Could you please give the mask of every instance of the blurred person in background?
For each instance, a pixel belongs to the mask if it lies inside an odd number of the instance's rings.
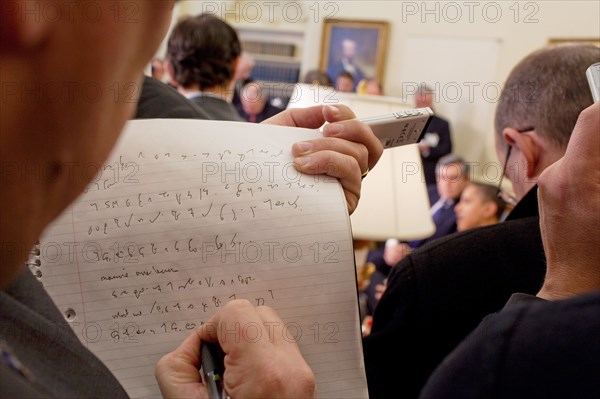
[[[418,145],[422,161],[426,185],[430,185],[435,184],[435,169],[438,161],[444,156],[452,152],[452,143],[450,125],[448,121],[441,117],[436,112],[428,126],[424,136]],[[432,89],[426,86],[421,86],[415,94],[415,108],[421,108],[428,107],[433,110],[433,99],[434,93]]]
[[[235,71],[240,60],[241,46],[237,33],[229,24],[210,14],[203,14],[185,18],[177,23],[168,39],[167,57],[171,74],[177,85],[177,89],[186,97],[198,105],[214,120],[243,121],[232,104],[234,77]]]
[[[282,109],[274,106],[269,102],[264,89],[256,82],[247,83],[242,90],[240,98],[241,102],[240,106],[237,109],[241,117],[245,120],[252,123],[259,123],[277,114],[282,111]]]
[[[498,195],[498,190],[496,186],[475,182],[471,182],[461,193],[460,200],[454,209],[456,216],[457,231],[463,231],[474,228],[486,226],[498,223],[505,210],[505,203]]]
[[[354,92],[354,77],[348,72],[343,71],[336,76],[335,85],[335,89],[340,92],[345,92],[350,93]]]

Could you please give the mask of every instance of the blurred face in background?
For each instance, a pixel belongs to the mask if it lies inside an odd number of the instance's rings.
[[[436,174],[437,188],[440,197],[447,199],[458,200],[463,190],[469,183],[469,176],[461,170],[461,165],[456,163],[445,165],[439,167]]]
[[[455,207],[455,211],[457,222],[457,230],[462,231],[487,225],[498,221],[496,216],[497,212],[497,206],[495,202],[491,201],[485,201],[483,195],[475,185],[468,185],[461,194],[460,201]]]
[[[356,43],[352,40],[348,39],[344,39],[342,43],[342,57],[347,59],[351,59],[355,56],[356,52]]]
[[[371,80],[367,82],[366,87],[366,94],[375,95],[383,95],[380,85],[377,81]]]
[[[264,109],[266,105],[266,100],[262,94],[262,90],[258,84],[254,83],[248,83],[244,88],[242,92],[241,101],[244,112],[249,115],[256,115],[261,113]]]
[[[421,108],[430,107],[431,109],[433,102],[433,96],[431,93],[421,92],[416,94],[415,99],[415,104],[416,108]]]
[[[349,78],[345,76],[339,76],[336,80],[336,89],[340,92],[353,92],[354,82]]]

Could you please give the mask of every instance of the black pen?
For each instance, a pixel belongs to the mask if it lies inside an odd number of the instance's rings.
[[[201,354],[201,365],[205,381],[207,385],[210,399],[224,399],[223,390],[224,357],[224,353],[218,343],[202,342],[200,350]]]

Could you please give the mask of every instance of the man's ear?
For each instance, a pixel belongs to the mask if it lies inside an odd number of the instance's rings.
[[[169,76],[169,84],[174,87],[179,87],[179,85],[175,79],[175,71],[173,68],[173,64],[171,64],[171,61],[167,60],[166,59],[163,63],[164,66],[168,76]]]
[[[535,139],[532,134],[536,131],[521,132],[512,128],[505,128],[502,133],[502,138],[507,144],[513,147],[513,155],[516,152],[520,152],[523,156],[526,162],[526,176],[531,179],[537,175],[537,171],[540,160],[540,149]]]
[[[235,80],[236,75],[238,66],[241,58],[241,54],[240,56],[238,56],[232,61],[232,65],[233,71],[232,80]]]
[[[493,201],[489,201],[484,204],[484,208],[483,210],[486,218],[490,218],[494,217],[497,213],[498,209],[498,205],[494,202]]]
[[[28,0],[25,1],[4,0],[0,2],[0,52],[11,51],[9,52],[34,50],[41,45],[48,39],[52,22],[46,17],[42,11],[43,2]]]

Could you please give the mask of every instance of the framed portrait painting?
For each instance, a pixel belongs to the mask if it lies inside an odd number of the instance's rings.
[[[388,36],[388,23],[379,21],[369,21],[326,19],[324,25],[320,63],[320,69],[328,74],[334,82],[340,73],[347,72],[352,75],[355,86],[364,78],[373,78],[383,83],[385,63],[385,58]]]

